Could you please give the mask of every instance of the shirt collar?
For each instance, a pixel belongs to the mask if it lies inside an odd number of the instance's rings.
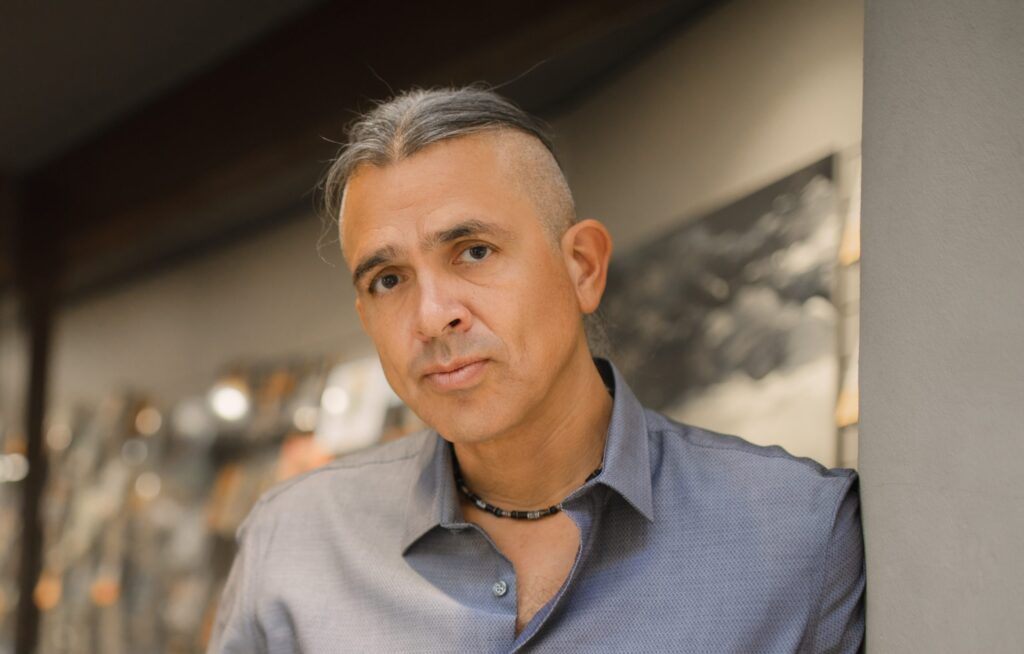
[[[644,409],[616,367],[608,360],[595,357],[595,363],[614,398],[613,408],[606,439],[602,473],[595,479],[618,492],[622,497],[648,520],[653,521],[652,483],[648,445],[648,433]]]
[[[602,483],[620,494],[624,499],[647,519],[653,521],[652,489],[646,420],[643,408],[615,366],[605,359],[595,358],[595,363],[606,385],[613,396],[613,408],[606,439],[601,473],[593,483]],[[402,544],[403,553],[416,541],[436,525],[449,526],[461,521],[461,511],[458,507],[455,487],[450,444],[432,429],[427,435],[427,441],[416,457],[416,476],[410,489],[406,511],[406,526]]]

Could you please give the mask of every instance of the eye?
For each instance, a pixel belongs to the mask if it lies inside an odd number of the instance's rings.
[[[467,248],[460,253],[460,259],[466,261],[480,261],[488,257],[493,252],[493,248],[487,245],[477,244]]]
[[[387,273],[376,276],[370,283],[369,291],[374,294],[379,294],[386,293],[394,288],[400,281],[399,275],[393,273]]]

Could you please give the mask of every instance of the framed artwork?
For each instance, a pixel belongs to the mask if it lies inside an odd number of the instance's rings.
[[[792,453],[833,466],[836,456],[835,410],[839,375],[838,335],[839,316],[833,296],[842,226],[834,176],[836,157],[830,155],[719,210],[687,220],[613,260],[602,310],[613,359],[643,403],[677,420],[716,431],[735,434],[760,444],[780,444]]]

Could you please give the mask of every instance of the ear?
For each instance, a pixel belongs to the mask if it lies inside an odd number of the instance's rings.
[[[561,241],[562,254],[582,312],[586,314],[593,313],[598,307],[606,285],[608,266],[612,252],[612,238],[602,223],[593,219],[585,219],[571,226],[563,235]]]

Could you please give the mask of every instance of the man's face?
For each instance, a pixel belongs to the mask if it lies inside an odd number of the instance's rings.
[[[346,259],[356,278],[357,308],[364,327],[376,345],[385,374],[396,393],[424,420],[452,442],[482,442],[528,423],[551,401],[559,376],[578,347],[585,347],[580,310],[562,249],[552,241],[534,204],[512,177],[505,134],[487,132],[437,143],[400,162],[385,167],[361,166],[348,182],[341,218]]]

